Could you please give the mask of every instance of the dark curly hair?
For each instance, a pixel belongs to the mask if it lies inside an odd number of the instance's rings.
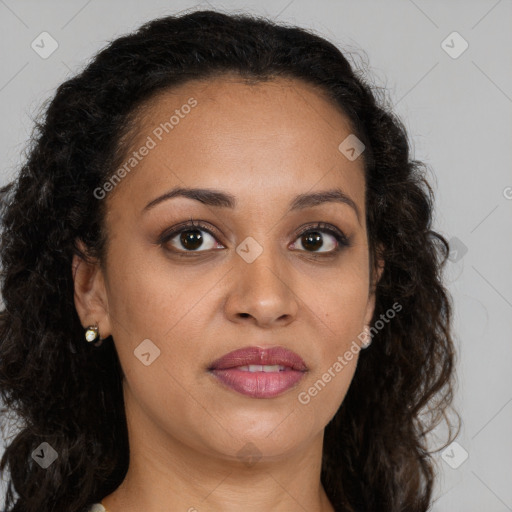
[[[84,331],[74,305],[74,288],[71,264],[74,253],[87,260],[76,241],[82,240],[92,255],[104,262],[107,240],[104,226],[105,202],[97,199],[93,191],[111,176],[128,151],[141,109],[159,92],[194,79],[206,79],[232,72],[251,83],[282,77],[300,80],[321,89],[347,116],[357,137],[365,144],[366,207],[370,258],[374,263],[379,253],[386,265],[376,288],[375,322],[397,302],[404,308],[376,334],[371,350],[363,351],[345,400],[325,430],[321,482],[336,511],[425,512],[431,505],[435,468],[427,434],[444,419],[453,430],[447,415],[453,398],[455,354],[451,332],[452,300],[442,281],[442,269],[450,252],[446,239],[431,229],[434,196],[425,176],[426,165],[411,158],[406,130],[375,86],[371,86],[332,43],[305,29],[275,23],[262,17],[197,10],[148,21],[135,32],[112,41],[78,75],[62,83],[35,124],[26,159],[15,179],[0,190],[2,220],[1,249],[3,310],[0,314],[0,396],[5,404],[3,424],[16,420],[17,429],[0,462],[0,471],[10,470],[5,504],[5,512],[82,512],[89,503],[102,499],[120,485],[128,469],[129,449],[122,389],[123,373],[113,343],[104,342],[98,348],[84,342]],[[41,442],[48,442],[58,453],[58,459],[43,472],[30,455]]]

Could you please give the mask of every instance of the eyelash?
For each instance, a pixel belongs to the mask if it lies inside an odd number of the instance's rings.
[[[315,224],[306,226],[300,230],[296,236],[297,239],[306,233],[319,231],[330,234],[335,238],[338,244],[334,250],[327,252],[319,252],[299,250],[301,252],[305,252],[316,257],[331,257],[337,255],[342,249],[351,245],[350,241],[342,231],[331,225],[321,222]],[[217,236],[212,229],[201,221],[196,221],[190,218],[190,221],[171,228],[171,231],[164,232],[159,238],[157,243],[163,245],[179,234],[185,231],[191,231],[195,229],[203,230],[210,234],[213,238],[217,239]],[[196,256],[199,254],[210,252],[208,251],[181,251],[174,248],[170,251],[181,257]]]

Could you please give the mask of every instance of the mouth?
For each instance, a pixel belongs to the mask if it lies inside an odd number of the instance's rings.
[[[208,370],[220,383],[241,394],[255,398],[271,398],[279,395],[298,384],[308,370],[302,358],[295,353],[283,347],[274,347],[266,349],[258,347],[247,347],[229,353],[214,362],[209,366]]]

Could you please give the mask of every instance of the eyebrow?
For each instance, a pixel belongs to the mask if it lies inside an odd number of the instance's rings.
[[[163,202],[176,197],[184,197],[198,201],[208,206],[235,209],[237,201],[233,195],[219,190],[202,188],[198,188],[176,187],[149,202],[143,209],[143,213]],[[358,219],[361,224],[360,213],[358,206],[348,195],[338,188],[321,191],[297,195],[292,201],[287,213],[304,209],[326,203],[334,202],[348,205],[354,210]]]

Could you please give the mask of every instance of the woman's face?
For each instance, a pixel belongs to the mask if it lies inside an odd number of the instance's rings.
[[[363,159],[347,146],[338,147],[352,133],[346,117],[309,85],[283,78],[250,86],[227,76],[205,82],[193,81],[160,95],[149,106],[115,184],[106,185],[108,247],[105,271],[95,267],[84,287],[76,280],[76,306],[85,326],[97,320],[102,338],[112,335],[124,373],[125,403],[131,430],[203,453],[233,460],[249,450],[268,457],[282,457],[318,439],[343,400],[356,368],[360,333],[373,316],[374,298],[370,293]],[[211,372],[211,364],[226,354],[246,347],[282,347],[300,356],[307,371],[292,370],[288,361],[285,372],[248,372],[243,369]],[[197,199],[178,195],[166,199],[164,195],[177,188],[208,190],[216,195],[197,194]],[[339,200],[308,200],[309,195],[335,190],[342,193]],[[185,225],[191,219],[204,227]],[[221,379],[224,374],[232,386]]]

